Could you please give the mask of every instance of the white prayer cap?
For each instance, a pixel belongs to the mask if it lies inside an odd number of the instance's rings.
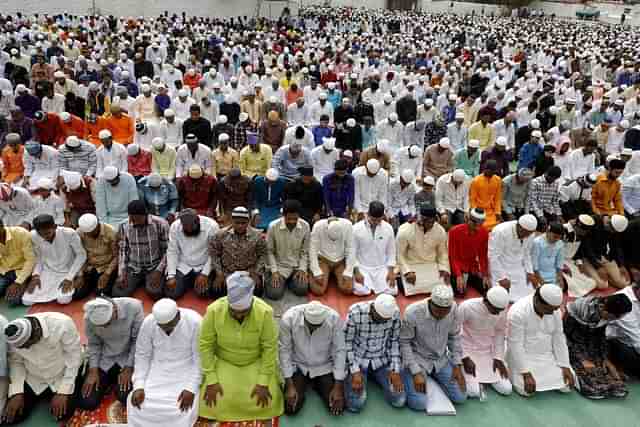
[[[71,119],[71,114],[65,111],[65,112],[60,113],[60,117],[63,122],[69,122]]]
[[[202,177],[203,175],[203,171],[201,167],[197,164],[193,164],[189,167],[188,172],[188,176],[194,179],[198,179]]]
[[[218,137],[218,141],[220,142],[229,141],[230,138],[228,134],[226,133],[221,133]]]
[[[56,79],[60,78],[64,78],[65,76],[65,74],[61,71],[56,71],[54,74],[54,78]]]
[[[164,147],[164,139],[161,137],[154,137],[152,141],[152,147],[158,150]]]
[[[329,222],[327,230],[329,239],[333,241],[334,241],[338,239],[340,235],[342,230],[341,231],[340,221],[332,221],[330,222]]]
[[[180,89],[178,92],[178,96],[181,97],[187,97],[188,95],[188,91],[185,89]]]
[[[622,215],[616,214],[611,216],[610,220],[611,224],[612,227],[615,231],[620,233],[625,231],[627,227],[629,222],[627,218]]]
[[[501,286],[494,286],[487,291],[487,299],[491,305],[498,309],[503,309],[507,307],[509,303],[509,294],[507,290]]]
[[[452,176],[453,181],[458,182],[458,183],[462,182],[467,178],[466,173],[464,170],[465,169],[457,169],[453,171]]]
[[[322,139],[323,143],[323,147],[328,150],[333,150],[335,147],[335,143],[336,139],[335,138],[327,137],[323,137]]]
[[[414,157],[420,156],[422,153],[422,151],[419,146],[416,145],[412,145],[409,150],[409,153]]]
[[[525,214],[518,219],[518,223],[523,229],[527,231],[532,232],[536,231],[538,223],[538,222],[535,216],[531,214]]]
[[[563,301],[563,295],[562,288],[552,283],[548,283],[543,285],[539,288],[540,296],[545,303],[552,306],[560,306]]]
[[[105,180],[110,181],[115,179],[119,174],[119,172],[117,168],[113,166],[108,166],[104,168],[103,172],[103,176]]]
[[[465,117],[463,112],[457,112],[455,116],[456,119],[464,119],[464,117]]]
[[[147,181],[150,187],[157,188],[161,186],[162,182],[162,177],[157,173],[151,173],[148,177]]]
[[[249,309],[253,300],[253,292],[255,284],[249,273],[245,271],[236,271],[227,278],[227,284],[228,302],[230,307],[235,310],[243,311]]]
[[[330,313],[330,308],[324,305],[318,301],[311,301],[310,303],[306,304],[303,310],[304,317],[306,321],[313,325],[321,325]]]
[[[622,155],[620,156],[632,156],[633,154],[633,150],[630,148],[624,148],[620,154]]]
[[[353,118],[348,118],[346,122],[347,127],[348,127],[352,128],[356,126],[356,120]]]
[[[376,148],[378,152],[384,153],[388,150],[389,142],[387,139],[379,139],[376,144]]]
[[[435,184],[435,179],[431,176],[427,176],[423,178],[423,184],[434,186]]]
[[[150,85],[145,83],[146,84],[142,84],[141,87],[142,92],[149,92],[151,91],[151,87]]]
[[[391,319],[399,310],[396,301],[394,297],[388,294],[383,293],[377,296],[374,302],[374,308],[379,316],[385,319]]]
[[[531,119],[530,126],[534,129],[539,129],[540,127],[540,121],[537,119],[533,119],[532,121]]]
[[[78,137],[73,135],[66,138],[66,145],[73,148],[76,148],[80,146],[80,141]]]
[[[218,124],[226,124],[228,120],[227,116],[225,115],[220,115],[218,119]]]
[[[479,140],[475,139],[470,139],[468,143],[468,147],[475,148],[479,148],[480,142]],[[497,141],[496,142],[497,144]]]
[[[375,174],[379,171],[380,167],[380,162],[376,159],[369,159],[366,164],[366,168],[369,173]]]
[[[578,216],[578,221],[583,225],[590,227],[595,225],[595,223],[594,218],[587,214],[582,214]]]
[[[531,132],[531,136],[537,138],[542,138],[542,134],[539,130],[535,130]]]
[[[16,90],[18,93],[25,92],[27,91],[27,87],[23,84],[19,84],[16,86]]]
[[[175,113],[173,109],[167,108],[164,112],[164,117],[171,117],[175,116]]]
[[[73,191],[77,189],[81,186],[82,180],[82,176],[80,173],[73,171],[67,171],[63,173],[63,177],[64,183],[68,189]]]
[[[428,106],[433,106],[434,103],[433,100],[434,99],[428,98],[425,100],[425,104]]]
[[[496,145],[502,146],[506,146],[507,141],[506,137],[502,136],[498,136],[500,137],[496,138]]]
[[[110,131],[106,129],[104,129],[100,131],[98,135],[99,139],[106,139],[112,137],[112,135]]]
[[[620,126],[624,129],[628,129],[630,126],[630,122],[627,120],[625,119],[620,122]]]
[[[162,298],[156,302],[153,306],[152,310],[152,314],[157,324],[162,325],[169,323],[175,318],[178,312],[178,307],[175,301],[171,299],[167,298]]]
[[[457,96],[455,94],[451,94],[448,96],[448,100],[451,101],[457,101]],[[463,115],[464,117],[464,114]]]
[[[389,115],[389,120],[393,122],[397,121],[398,119],[398,114],[394,112]]]
[[[451,306],[454,300],[454,295],[451,286],[441,284],[434,287],[432,291],[430,299],[433,304],[439,307],[444,308],[452,307]]]
[[[350,150],[344,150],[342,153],[343,157],[346,157],[353,158],[353,152]]]
[[[140,149],[139,145],[135,144],[132,144],[128,145],[127,150],[128,155],[133,156],[137,155],[139,153]]]
[[[402,171],[401,176],[402,180],[406,183],[412,183],[415,177],[415,176],[414,172],[410,169],[406,169]]]
[[[450,142],[449,138],[445,137],[440,139],[439,143],[438,143],[441,148],[449,148],[450,146]]]
[[[49,190],[53,189],[54,185],[52,180],[48,178],[42,178],[37,181],[37,185],[38,189],[44,189]]]
[[[481,208],[474,208],[470,210],[470,217],[474,222],[478,223],[482,223],[486,220],[486,215],[483,209]]]
[[[388,93],[383,96],[383,101],[387,103],[388,103],[392,102],[393,98],[394,97],[390,94]]]
[[[246,121],[249,117],[248,113],[244,112],[241,112],[239,116],[239,121],[242,122]]]
[[[273,168],[269,168],[266,172],[265,174],[266,178],[270,181],[275,181],[277,180],[279,176],[279,172],[277,169]]]
[[[325,92],[321,92],[318,97],[319,97],[320,100],[326,100],[327,98],[327,94]]]
[[[109,323],[113,315],[113,303],[106,299],[99,297],[84,304],[84,308],[85,318],[95,326],[102,326]]]
[[[22,346],[30,339],[32,332],[32,327],[31,323],[28,319],[24,318],[20,318],[14,320],[6,325],[3,332],[6,338],[6,342],[12,346],[17,348]]]
[[[79,217],[78,223],[78,230],[84,233],[89,233],[94,231],[98,224],[98,220],[95,214],[87,213]]]

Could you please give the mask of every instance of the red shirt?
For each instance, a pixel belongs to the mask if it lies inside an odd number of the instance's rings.
[[[141,148],[136,156],[127,155],[128,171],[131,175],[135,177],[142,176],[148,176],[151,172],[152,154],[148,151]]]
[[[182,204],[182,208],[191,208],[196,210],[199,215],[210,215],[215,212],[217,205],[217,182],[216,178],[208,175],[196,180],[187,175],[177,179],[176,184],[180,200]]]
[[[36,130],[36,140],[45,145],[57,146],[63,144],[65,141],[65,137],[62,125],[62,122],[56,113],[47,113],[47,120],[43,122],[34,121],[34,125]]]
[[[488,243],[489,233],[486,228],[481,226],[477,227],[475,232],[471,233],[467,224],[460,224],[450,229],[449,234],[449,258],[451,269],[451,274],[455,277],[459,276],[463,273],[480,273],[485,277],[488,273]]]

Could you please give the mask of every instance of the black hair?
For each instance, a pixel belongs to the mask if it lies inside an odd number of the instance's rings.
[[[368,211],[368,215],[373,216],[371,217],[378,218],[384,216],[385,212],[385,207],[383,203],[379,201],[372,201],[369,205]]]
[[[610,170],[615,169],[624,169],[625,167],[626,162],[623,160],[615,158],[617,159],[611,159],[608,165],[608,169]]]
[[[299,214],[302,207],[300,201],[293,199],[287,199],[283,204],[282,212],[284,216],[290,213],[292,213]]]
[[[603,298],[606,311],[617,316],[620,316],[629,313],[632,309],[632,305],[630,300],[627,295],[623,294],[614,294]]]
[[[556,179],[561,177],[560,176],[562,175],[562,171],[560,167],[558,166],[553,166],[547,170],[546,174],[551,177]]]
[[[548,231],[558,235],[563,236],[565,232],[565,229],[563,225],[559,222],[553,222],[548,226]]]
[[[34,229],[38,231],[45,228],[51,227],[55,227],[56,225],[53,216],[52,216],[48,214],[41,214],[37,216],[36,216],[33,221],[33,225]]]

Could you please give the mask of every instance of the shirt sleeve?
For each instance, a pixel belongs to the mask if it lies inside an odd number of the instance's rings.
[[[65,362],[65,367],[62,378],[55,384],[56,393],[68,395],[72,395],[74,391],[76,379],[79,370],[82,363],[82,353],[80,341],[80,336],[73,320],[69,318],[64,321],[63,332],[61,338],[62,349]]]
[[[341,319],[337,318],[331,345],[331,353],[333,361],[333,372],[334,380],[339,381],[343,381],[346,375],[346,352],[344,330]]]
[[[169,233],[169,239],[166,253],[167,273],[167,278],[171,278],[175,277],[177,268],[178,260],[178,253],[179,251],[177,241],[177,227],[171,225]],[[177,224],[177,222],[173,224]]]
[[[133,383],[133,390],[144,389],[150,368],[153,351],[152,346],[152,338],[154,322],[152,317],[148,316],[142,324],[135,347],[135,365],[134,374],[132,379]],[[201,354],[208,354],[203,352],[201,350]]]
[[[288,313],[288,315],[283,316],[280,326],[278,339],[279,343],[279,355],[281,368],[284,379],[290,379],[295,372],[296,367],[294,365],[292,359],[292,354],[295,346],[293,337],[292,324],[294,321],[293,313]]]
[[[269,385],[271,379],[276,371],[276,363],[278,355],[278,327],[276,321],[273,317],[273,312],[270,310],[265,313],[265,317],[263,320],[263,327],[260,339],[261,355],[260,366],[258,372],[257,384],[265,386]]]
[[[30,233],[25,233],[25,236],[22,242],[21,247],[24,259],[21,269],[16,271],[16,283],[24,284],[31,275],[34,269],[36,263],[33,249],[33,245]]]
[[[508,315],[509,334],[508,337],[508,347],[511,354],[511,369],[515,375],[519,375],[531,372],[526,360],[526,351],[524,346],[526,338],[525,335],[525,330],[526,322],[524,317],[526,313],[521,313],[522,306],[517,306],[515,311],[513,306]]]
[[[414,312],[410,311],[405,312],[405,318],[402,323],[400,337],[400,348],[404,365],[408,368],[412,375],[415,375],[421,372],[421,368],[417,361],[416,361],[412,346],[416,336],[415,329],[416,329]]]
[[[9,376],[10,382],[9,387],[8,396],[11,397],[17,394],[23,394],[26,377],[26,370],[23,357],[15,351],[9,351],[8,356]]]
[[[85,331],[87,338],[87,351],[89,359],[89,368],[98,368],[101,359],[103,343],[101,338],[95,334],[95,331],[92,325],[89,321],[85,319]]]
[[[129,353],[127,358],[126,367],[134,368],[135,359],[135,355],[137,344],[138,337],[144,320],[144,311],[141,303],[138,302],[134,320],[131,326],[130,337],[130,342]]]
[[[409,235],[413,233],[408,232],[405,227],[401,227],[398,232],[397,238],[397,261],[400,271],[403,276],[409,273],[415,273],[415,270],[411,268],[408,262],[407,263],[406,253],[409,247]]]
[[[350,374],[353,374],[360,371],[360,359],[356,352],[354,345],[355,338],[358,332],[358,326],[356,322],[356,318],[358,315],[353,308],[348,312],[345,327],[345,339],[346,361],[348,365]]]
[[[73,230],[69,243],[75,255],[74,261],[66,277],[67,280],[73,281],[81,270],[84,265],[86,261],[87,257],[86,251],[83,246],[80,238],[78,234]]]
[[[488,252],[489,268],[492,272],[492,276],[498,281],[509,277],[502,261],[503,252],[505,251],[504,244],[504,238],[495,231],[490,232],[488,247]]]
[[[319,248],[321,244],[318,228],[315,225],[312,230],[310,235],[309,250],[309,268],[311,272],[314,277],[321,276],[322,272],[319,266],[318,258]]]
[[[400,346],[401,325],[401,321],[399,315],[392,323],[392,329],[389,337],[390,341],[390,370],[396,373],[400,373],[402,368],[402,360]]]
[[[270,272],[274,273],[278,272],[278,267],[276,257],[276,241],[274,233],[277,226],[277,224],[272,224],[269,228],[267,232],[267,255]]]
[[[461,317],[458,313],[459,309],[457,308],[452,325],[451,329],[448,334],[448,350],[449,348],[451,362],[455,365],[458,365],[462,363],[463,352],[461,332],[462,328],[462,321]]]
[[[554,315],[554,319],[556,326],[552,337],[552,341],[553,351],[557,364],[562,368],[568,368],[572,366],[570,364],[569,353],[565,335],[563,329],[563,323],[560,315],[557,311]]]

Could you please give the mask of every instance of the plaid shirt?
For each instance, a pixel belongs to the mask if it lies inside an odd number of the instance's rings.
[[[532,180],[529,188],[526,211],[529,212],[533,212],[537,217],[541,217],[545,213],[557,215],[561,215],[561,210],[559,202],[559,181],[556,180],[550,184],[547,181],[544,175]]]
[[[59,150],[59,155],[58,159],[59,163],[59,167],[61,170],[78,172],[84,176],[95,176],[97,164],[96,149],[93,145],[85,141],[81,141],[81,145],[74,151],[70,150],[66,145],[62,145]]]
[[[250,132],[257,133],[257,127],[249,120],[243,122],[239,122],[235,125],[234,134],[234,139],[232,147],[239,151],[245,146],[247,145],[247,133]]]
[[[166,265],[166,253],[168,245],[169,235],[169,226],[166,220],[157,216],[149,215],[145,226],[139,227],[132,226],[128,221],[120,225],[118,236],[119,254],[119,275],[124,275],[127,269],[131,270],[135,273],[155,271],[164,272]]]
[[[267,260],[267,247],[266,242],[259,231],[253,228],[249,227],[245,235],[239,235],[235,233],[232,227],[229,226],[224,228],[210,238],[208,244],[209,252],[212,262],[212,269],[218,273],[222,273],[225,277],[236,271],[249,271],[260,275],[264,273]]]
[[[345,325],[345,337],[348,369],[352,374],[368,368],[376,370],[387,365],[394,372],[400,372],[401,366],[401,356],[399,343],[401,323],[399,313],[395,314],[392,319],[377,324],[371,317],[371,310],[372,302],[361,302],[350,306]]]

